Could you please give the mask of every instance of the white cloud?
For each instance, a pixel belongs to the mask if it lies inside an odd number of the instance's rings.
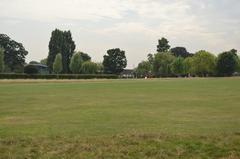
[[[180,45],[185,46],[193,52],[202,49],[206,49],[210,51],[217,52],[233,48],[239,49],[240,33],[239,34],[240,20],[240,0],[203,0],[199,1],[193,0],[102,0],[0,0],[0,15],[1,23],[0,27],[1,31],[14,36],[13,38],[24,39],[24,43],[31,48],[29,58],[43,58],[42,52],[45,52],[44,57],[47,53],[47,43],[49,39],[50,33],[54,28],[69,29],[73,32],[73,36],[79,48],[83,48],[92,53],[92,56],[99,58],[104,54],[103,50],[113,47],[119,46],[128,51],[130,66],[145,58],[147,53],[155,51],[157,40],[163,36],[167,37],[170,41],[172,46]],[[31,37],[38,37],[33,46]],[[132,55],[138,52],[137,58]]]

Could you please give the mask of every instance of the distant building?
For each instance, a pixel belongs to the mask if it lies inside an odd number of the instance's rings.
[[[120,75],[122,78],[135,78],[135,73],[133,69],[124,69]]]
[[[24,67],[26,68],[26,67],[30,68],[28,67],[33,68],[35,68],[33,69],[38,71],[36,71],[37,73],[38,74],[43,74],[41,75],[49,74],[49,71],[48,66],[41,64],[28,64]]]

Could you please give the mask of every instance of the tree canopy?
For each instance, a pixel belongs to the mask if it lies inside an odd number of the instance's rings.
[[[4,71],[4,49],[0,47],[0,73]]]
[[[170,52],[172,52],[174,56],[179,57],[179,56],[185,58],[190,56],[191,54],[187,51],[185,47],[177,47],[170,49]]]
[[[96,63],[89,61],[87,61],[83,63],[81,68],[81,72],[84,74],[93,74],[97,73],[98,69],[98,65]]]
[[[69,73],[70,71],[69,67],[70,61],[71,58],[74,52],[76,45],[75,47],[75,43],[72,39],[72,36],[70,31],[63,31],[56,29],[52,32],[51,38],[49,44],[49,54],[47,60],[47,64],[50,70],[54,69],[53,68],[53,63],[57,54],[58,53],[60,52],[62,56],[62,59],[63,73]]]
[[[62,61],[62,55],[59,53],[58,53],[55,58],[53,65],[53,72],[58,74],[62,72],[63,68]]]
[[[218,55],[217,62],[217,71],[220,76],[230,76],[236,71],[237,71],[239,63],[239,59],[237,55],[237,50],[233,49],[232,50],[225,52],[222,53]]]
[[[83,62],[90,61],[91,61],[91,58],[88,54],[83,52],[79,52],[81,57],[83,61]]]
[[[170,47],[169,42],[166,38],[162,37],[164,38],[159,39],[158,42],[157,48],[157,52],[167,52],[168,51]]]
[[[125,55],[125,51],[123,51],[118,48],[114,49],[111,49],[107,51],[107,55],[104,55],[103,59],[104,57],[103,64],[105,73],[107,73],[118,74],[122,72],[127,65],[127,60]]]
[[[171,66],[171,69],[172,73],[173,73],[179,76],[185,73],[184,58],[180,57],[176,57],[178,58],[175,58]]]
[[[175,58],[172,54],[168,52],[163,52],[165,53],[159,53],[155,54],[154,58],[153,69],[154,72],[156,76],[169,76],[167,75],[171,74],[171,65]]]
[[[143,77],[148,76],[151,74],[152,70],[152,66],[150,62],[148,61],[142,61],[142,62],[138,64],[138,66],[136,70],[137,76]]]
[[[215,71],[216,61],[216,57],[212,54],[206,51],[202,50],[200,51],[198,51],[193,57],[193,70],[196,75],[202,76],[206,76],[210,74],[213,74]]]
[[[11,39],[7,35],[3,34],[0,34],[0,47],[4,49],[4,59],[5,67],[6,67],[10,70],[8,71],[14,72],[24,67],[25,61],[25,57],[28,53],[25,49],[22,44],[15,41]]]
[[[77,52],[78,53],[74,53],[74,54],[71,58],[70,65],[70,69],[72,73],[76,74],[80,73],[81,69],[81,66],[83,61],[81,55],[81,53]]]

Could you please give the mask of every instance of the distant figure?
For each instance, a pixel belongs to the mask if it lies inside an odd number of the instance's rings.
[[[147,75],[146,77],[145,75],[145,79],[148,79]]]

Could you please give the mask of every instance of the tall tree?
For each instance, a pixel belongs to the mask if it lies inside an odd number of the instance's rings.
[[[72,73],[76,74],[80,73],[81,70],[82,60],[81,54],[78,52],[77,53],[73,53],[75,54],[71,57],[70,65],[70,69]]]
[[[0,73],[4,71],[4,49],[0,47]]]
[[[153,65],[154,59],[154,55],[150,53],[147,55],[148,60],[151,65]]]
[[[166,38],[162,37],[159,41],[158,39],[157,52],[167,52],[168,51],[170,47],[169,42]]]
[[[206,51],[202,50],[200,51],[198,51],[193,57],[193,70],[196,75],[202,76],[206,76],[210,74],[213,74],[215,72],[216,62],[216,57],[212,54]]]
[[[55,58],[53,65],[53,72],[58,74],[62,72],[63,68],[62,61],[62,55],[59,53],[58,53]]]
[[[6,67],[12,72],[17,71],[17,69],[20,69],[24,67],[25,61],[25,57],[28,53],[25,49],[22,44],[15,41],[11,39],[6,35],[4,34],[0,34],[0,48],[1,46],[4,50],[4,62]]]
[[[165,53],[159,53],[155,54],[154,59],[153,67],[153,71],[155,75],[155,76],[159,77],[157,76],[169,76],[171,73],[171,65],[175,58],[172,54],[168,52],[163,52]]]
[[[98,70],[98,65],[96,63],[89,61],[87,61],[83,63],[81,68],[81,72],[84,74],[96,74]]]
[[[125,51],[123,51],[118,48],[114,49],[111,49],[107,51],[107,55],[104,55],[103,59],[104,58],[103,62],[104,70],[106,73],[110,73],[117,74],[121,73],[127,65],[127,60],[125,55]]]
[[[152,73],[152,66],[150,62],[148,61],[143,61],[139,63],[137,68],[136,71],[137,76],[143,77],[148,76]]]
[[[173,48],[169,51],[172,52],[174,56],[179,57],[179,56],[185,58],[190,56],[190,53],[185,49],[187,48],[181,47],[177,47]]]
[[[72,39],[72,36],[70,31],[63,31],[56,29],[52,32],[51,38],[49,44],[49,54],[47,59],[47,64],[50,70],[54,69],[53,68],[53,63],[57,53],[61,52],[62,56],[63,73],[69,73],[69,68],[70,60],[74,52],[76,45],[75,47],[75,43]]]
[[[231,76],[236,70],[237,72],[239,61],[237,54],[237,50],[233,49],[227,52],[224,52],[218,55],[217,62],[217,71],[220,76]]]
[[[193,67],[194,65],[193,61],[193,57],[188,57],[184,59],[184,74],[186,74],[190,75],[194,73]]]
[[[185,73],[184,60],[185,59],[181,57],[177,57],[173,62],[171,66],[172,73],[173,73],[179,76]]]

